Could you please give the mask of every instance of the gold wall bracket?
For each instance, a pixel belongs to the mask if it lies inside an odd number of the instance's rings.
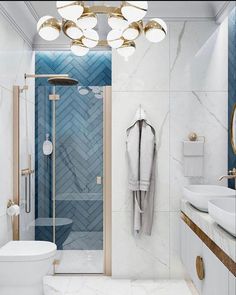
[[[28,85],[24,85],[21,89],[20,87],[20,93],[22,93],[30,88],[29,87]]]
[[[21,175],[24,176],[30,175],[34,173],[34,170],[27,168],[26,169],[22,169],[21,171]]]
[[[11,207],[11,206],[15,205],[15,202],[10,199],[9,200],[7,204],[7,208]]]
[[[58,101],[60,98],[60,96],[56,94],[50,94],[49,96],[49,100],[54,101]]]

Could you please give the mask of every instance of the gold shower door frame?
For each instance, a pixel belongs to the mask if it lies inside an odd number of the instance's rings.
[[[103,97],[104,101],[103,106],[103,129],[104,133],[103,140],[103,151],[104,149],[103,164],[104,173],[103,182],[103,194],[104,198],[103,205],[103,233],[104,237],[103,241],[104,261],[104,274],[108,276],[112,275],[111,260],[111,230],[112,232],[111,224],[112,220],[111,215],[111,150],[111,104],[111,86],[104,86],[103,89]],[[14,203],[19,205],[20,197],[20,179],[21,175],[20,166],[20,101],[20,86],[13,86],[13,199]],[[20,220],[19,216],[15,216],[13,220],[13,240],[19,240],[19,234]]]

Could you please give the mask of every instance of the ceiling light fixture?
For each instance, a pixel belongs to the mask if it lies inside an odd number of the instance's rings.
[[[151,42],[156,43],[162,41],[165,37],[167,33],[167,27],[166,23],[162,20],[157,18],[150,20],[146,25],[144,29],[145,35],[147,39]]]
[[[59,22],[54,17],[50,16],[45,16],[40,18],[37,24],[37,30],[40,36],[47,41],[52,41],[58,38],[61,30],[61,26]]]
[[[63,32],[70,38],[74,40],[75,39],[80,39],[83,35],[83,31],[72,21],[66,21],[63,27]]]
[[[147,1],[123,1],[123,3],[121,7],[121,11],[124,17],[130,22],[138,21],[140,20],[146,15],[148,7]]]
[[[128,27],[129,24],[128,19],[127,21],[121,13],[119,8],[119,11],[115,12],[110,14],[108,18],[108,22],[109,26],[113,29],[119,30],[123,30]]]
[[[89,51],[89,48],[85,46],[84,45],[81,40],[73,40],[71,44],[71,50],[74,54],[78,56],[82,56],[86,55]]]
[[[141,25],[141,23],[139,24],[138,22],[134,22],[132,23],[124,30],[122,36],[125,38],[123,39],[129,40],[133,40],[137,39],[141,31],[140,25]]]
[[[122,36],[122,31],[113,29],[113,30],[110,31],[107,36],[107,41],[109,46],[113,48],[118,48],[122,46],[124,42],[124,38]]]
[[[89,8],[85,8],[83,13],[77,20],[77,25],[82,29],[90,29],[94,28],[97,24],[97,17],[95,13],[91,12]]]
[[[136,46],[134,41],[128,41],[126,40],[121,47],[117,48],[117,52],[127,60],[128,58],[129,57],[134,54],[136,47]]]
[[[93,29],[87,29],[83,31],[84,36],[82,37],[82,41],[85,46],[89,48],[93,48],[93,47],[97,46],[99,39],[98,33]]]
[[[57,1],[56,4],[58,12],[61,16],[63,18],[67,20],[69,20],[76,21],[82,14],[84,10],[84,5],[82,1]]]
[[[145,25],[142,20],[145,15],[146,15],[148,7],[147,1],[122,1],[121,7],[113,7],[101,5],[94,5],[86,8],[83,1],[57,1],[56,3],[58,12],[62,18],[61,22],[52,16],[45,16],[40,19],[37,25],[37,29],[40,36],[47,41],[52,41],[59,37],[60,31],[62,30],[66,36],[72,40],[71,47],[71,51],[78,56],[82,56],[88,53],[90,48],[97,46],[109,46],[116,49],[118,53],[125,57],[125,60],[135,52],[135,44],[134,42],[143,32],[149,41],[154,43],[162,41],[165,37],[167,33],[167,25],[162,19],[156,18],[152,19]],[[108,34],[106,40],[99,40],[99,36],[95,28],[98,22],[97,14],[108,14],[108,23],[112,30]]]

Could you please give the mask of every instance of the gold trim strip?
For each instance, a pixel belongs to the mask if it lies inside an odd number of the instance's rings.
[[[215,255],[227,268],[235,277],[236,275],[236,262],[232,261],[234,260],[228,256],[216,243],[212,240],[195,224],[185,213],[181,211],[181,218],[190,228],[202,241]]]
[[[236,111],[236,104],[234,104],[231,115],[230,122],[230,140],[232,149],[235,155],[236,153],[236,148],[233,137],[234,133],[233,128],[234,128],[233,123],[234,119],[234,115]]]
[[[104,195],[103,216],[104,232],[104,246],[103,244],[104,252],[104,274],[108,276],[112,276],[112,259],[111,254],[112,248],[111,250],[112,238],[112,219],[111,212],[112,208],[111,187],[111,102],[111,86],[107,86],[103,88],[104,98],[103,110],[104,116],[104,137],[103,141],[104,147]]]

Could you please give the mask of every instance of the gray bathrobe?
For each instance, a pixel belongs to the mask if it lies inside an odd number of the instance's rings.
[[[151,235],[154,207],[155,183],[156,146],[155,130],[154,129],[146,118],[146,115],[143,109],[139,108],[131,125],[127,130],[127,140],[126,144],[127,148],[127,154],[129,174],[129,179],[128,184],[129,188],[132,192],[133,200],[133,227],[134,233],[138,233],[142,232],[148,235]]]

